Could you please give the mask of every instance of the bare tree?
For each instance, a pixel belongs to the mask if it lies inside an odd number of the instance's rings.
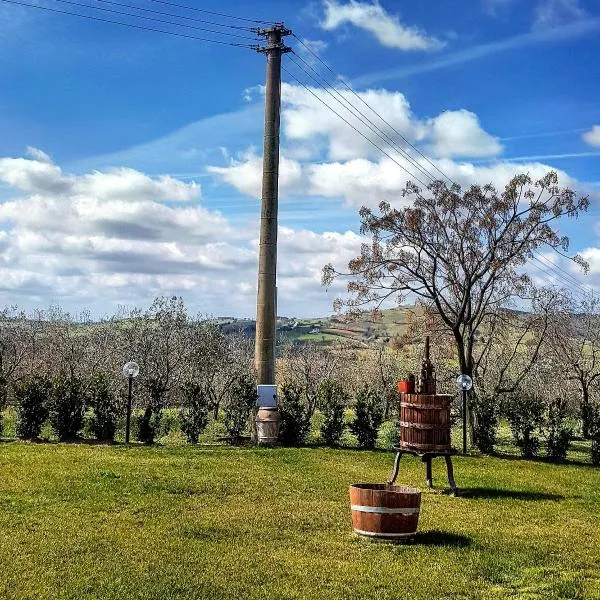
[[[592,296],[577,303],[572,297],[567,297],[564,301],[551,326],[547,349],[566,379],[576,384],[579,393],[582,434],[584,438],[589,438],[594,419],[594,407],[592,397],[600,382],[600,301]]]
[[[288,343],[283,350],[283,359],[280,366],[284,378],[288,377],[295,382],[303,389],[309,416],[312,417],[316,408],[317,400],[317,393],[320,385],[324,380],[337,378],[344,355],[339,346],[332,349],[316,344],[298,344]]]
[[[140,365],[139,385],[146,391],[147,400],[140,426],[139,435],[142,441],[152,442],[160,424],[162,411],[172,390],[176,388],[180,382],[182,371],[183,339],[187,324],[187,311],[182,299],[175,297],[157,297],[149,309],[143,312],[137,308],[132,311],[127,322],[123,323],[123,334],[126,340],[126,347],[131,358],[135,358]]]
[[[0,412],[6,404],[10,387],[18,381],[28,369],[28,363],[32,363],[36,348],[36,343],[39,332],[39,328],[35,326],[35,322],[30,322],[25,313],[21,311],[15,306],[11,306],[0,311]]]
[[[186,376],[192,382],[201,384],[208,396],[216,420],[221,406],[234,382],[244,375],[252,376],[252,357],[253,351],[251,341],[240,332],[225,334],[219,326],[213,321],[199,316],[188,327],[186,337],[186,351],[185,358],[187,366]]]
[[[549,248],[567,257],[569,239],[561,236],[552,224],[563,216],[576,217],[590,205],[587,197],[577,197],[572,190],[559,187],[556,173],[551,172],[535,183],[526,175],[518,175],[511,180],[501,194],[491,184],[483,187],[475,185],[464,191],[457,184],[448,188],[442,181],[432,184],[426,193],[413,184],[408,184],[403,195],[415,201],[411,207],[396,209],[386,202],[379,204],[380,215],[363,206],[360,212],[362,223],[361,232],[371,237],[371,244],[363,244],[360,255],[349,263],[347,273],[339,272],[330,264],[324,268],[323,283],[328,286],[337,276],[349,276],[348,290],[352,297],[347,301],[336,300],[336,308],[349,307],[352,311],[373,304],[378,307],[392,296],[401,301],[410,295],[436,313],[454,338],[461,372],[472,376],[476,366],[475,343],[483,323],[491,315],[515,299],[529,294],[532,285],[529,276],[518,272],[538,248]],[[582,258],[568,256],[583,265]]]

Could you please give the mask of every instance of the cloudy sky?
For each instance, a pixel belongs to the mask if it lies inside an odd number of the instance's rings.
[[[176,8],[158,0],[77,1],[21,0],[28,4],[184,34],[177,36],[68,15],[0,0],[0,305],[17,304],[27,309],[57,303],[74,312],[88,307],[96,315],[112,313],[118,305],[148,305],[156,294],[181,294],[192,310],[217,315],[254,316],[262,142],[264,57],[250,49],[205,42],[198,37],[252,45],[247,29],[220,28],[216,23],[252,28],[255,23]],[[560,226],[592,266],[589,276],[576,275],[586,286],[600,285],[600,215],[596,198],[600,188],[600,61],[600,8],[594,0],[437,0],[417,2],[395,0],[231,1],[208,0],[190,5],[252,19],[283,21],[297,34],[287,40],[297,54],[285,56],[280,193],[279,314],[304,316],[328,314],[338,291],[320,287],[321,267],[330,261],[342,268],[359,250],[357,209],[384,200],[401,203],[400,192],[409,176],[397,163],[410,169],[414,177],[437,168],[461,184],[492,182],[501,188],[516,171],[538,176],[554,167],[562,182],[591,195],[593,203],[587,216]],[[379,139],[343,107],[350,101],[380,127],[386,139]],[[414,155],[422,171],[397,154],[392,146],[406,148],[398,132],[432,161]],[[333,78],[306,46],[342,75],[352,91],[339,82],[334,96],[322,90]],[[363,133],[363,137],[319,101],[319,97]],[[179,15],[176,26],[163,23],[163,11]],[[531,272],[541,280],[551,277],[540,268]],[[89,10],[84,4],[104,7],[104,12]],[[385,125],[366,105],[385,118]]]

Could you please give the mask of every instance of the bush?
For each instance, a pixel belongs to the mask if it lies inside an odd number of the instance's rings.
[[[600,407],[596,407],[593,413],[593,417],[590,429],[590,437],[592,442],[591,447],[591,461],[593,465],[600,466]]]
[[[394,421],[384,421],[379,430],[377,442],[377,446],[383,449],[389,450],[399,445],[400,433],[398,423]]]
[[[98,374],[91,378],[88,394],[89,404],[93,410],[93,414],[91,422],[91,427],[94,437],[103,441],[113,441],[117,427],[117,422],[121,412],[118,399],[112,391],[107,376],[103,374]]]
[[[498,403],[496,397],[479,397],[475,394],[471,394],[469,407],[472,412],[473,420],[473,443],[479,451],[485,454],[492,454],[497,440],[497,430],[499,422],[498,415]]]
[[[51,381],[45,377],[33,376],[22,381],[15,386],[16,409],[17,413],[16,435],[20,438],[25,439],[33,439],[39,437],[44,423],[48,417],[48,406],[51,387]]]
[[[285,381],[282,386],[281,393],[278,404],[280,419],[279,439],[283,445],[294,446],[304,444],[307,438],[310,430],[310,416],[308,408],[304,399],[304,391],[302,387],[290,381]]]
[[[250,413],[256,405],[258,399],[256,387],[253,381],[247,375],[242,375],[235,380],[230,389],[229,393],[229,397],[224,409],[224,423],[230,439],[234,443],[238,443],[247,427]]]
[[[553,462],[562,462],[566,460],[567,455],[573,435],[573,429],[566,424],[567,414],[567,403],[565,399],[559,397],[552,400],[548,408],[547,435],[547,454],[549,459]]]
[[[530,392],[521,391],[510,396],[507,400],[505,411],[505,415],[510,425],[513,438],[515,443],[519,448],[523,456],[527,458],[532,458],[537,456],[540,444],[538,435],[544,422],[544,416],[545,406],[542,398],[534,393]]]
[[[209,396],[205,388],[201,385],[197,383],[185,383],[182,388],[182,404],[179,414],[181,430],[190,444],[197,444],[200,435],[205,429],[208,423],[208,418],[210,406],[210,401]]]
[[[3,427],[3,412],[6,407],[7,403],[8,389],[8,384],[7,380],[4,376],[0,375],[0,436],[2,436],[4,430]]]
[[[143,413],[139,419],[138,423],[137,440],[147,445],[153,444],[160,431],[162,420],[162,412],[164,407],[165,389],[160,379],[151,377],[145,382],[145,386],[149,394],[148,404],[146,406]]]
[[[383,409],[378,395],[375,390],[365,387],[357,393],[355,400],[355,419],[349,424],[350,429],[354,434],[358,441],[358,445],[362,448],[370,449],[374,448],[377,440],[378,431],[383,419]]]
[[[334,446],[338,445],[344,429],[344,411],[347,401],[346,395],[338,382],[326,378],[320,385],[317,392],[317,402],[324,416],[324,420],[320,430],[323,440],[327,445]]]
[[[139,417],[138,424],[137,437],[138,441],[151,446],[154,442],[161,425],[162,417],[162,407],[156,407],[150,402],[145,408],[143,414]]]
[[[77,378],[59,374],[52,381],[48,411],[49,420],[53,431],[60,441],[76,439],[81,431],[84,422],[85,400],[81,381]]]

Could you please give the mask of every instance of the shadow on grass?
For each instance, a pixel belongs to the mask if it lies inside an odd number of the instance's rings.
[[[494,458],[511,461],[523,461],[531,463],[537,463],[558,466],[573,466],[594,468],[591,462],[587,461],[569,458],[560,462],[556,462],[550,461],[546,456],[527,457],[517,454],[513,454],[505,452],[495,452],[494,454],[488,455]],[[473,455],[474,459],[478,457],[477,455]],[[588,449],[578,450],[582,452]]]
[[[459,497],[478,499],[510,499],[531,501],[552,500],[556,501],[565,499],[563,495],[541,492],[536,492],[517,490],[508,490],[504,489],[479,487],[479,488],[459,489]]]
[[[412,543],[424,546],[435,546],[458,547],[468,547],[473,544],[473,540],[466,536],[446,532],[438,530],[430,530],[432,531],[417,532]]]

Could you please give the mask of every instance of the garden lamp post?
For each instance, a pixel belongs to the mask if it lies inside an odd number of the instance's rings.
[[[128,396],[126,422],[125,443],[129,445],[130,437],[130,427],[132,407],[132,387],[133,379],[139,375],[139,365],[135,362],[131,361],[124,364],[123,371],[124,376],[128,378]]]
[[[473,383],[471,377],[465,374],[462,374],[457,377],[456,382],[459,388],[462,392],[462,426],[463,448],[463,454],[467,454],[467,393],[472,387]]]

